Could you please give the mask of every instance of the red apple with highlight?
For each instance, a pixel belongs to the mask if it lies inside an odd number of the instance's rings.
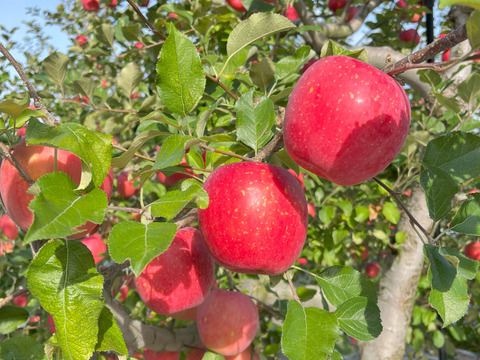
[[[225,356],[233,356],[238,354],[248,348],[254,338],[257,331],[259,318],[256,306],[252,300],[246,295],[240,292],[221,290],[213,290],[204,302],[199,307],[197,317],[197,326],[199,335],[203,345],[209,349]]]
[[[209,207],[199,211],[199,227],[204,237],[207,246],[215,260],[224,267],[235,272],[274,275],[280,274],[287,270],[295,261],[302,249],[306,238],[308,221],[307,206],[304,192],[298,181],[286,170],[277,166],[256,162],[241,162],[221,166],[212,172],[203,185],[209,196]]]
[[[104,256],[101,254],[105,254],[107,252],[107,248],[105,243],[99,233],[96,233],[92,235],[81,240],[82,243],[89,249],[92,254],[96,265],[99,262],[104,259]]]
[[[480,260],[480,241],[476,241],[466,245],[465,250],[465,255],[470,258],[476,260]]]
[[[358,184],[375,176],[386,168],[400,152],[409,130],[410,120],[410,106],[408,97],[402,87],[391,77],[367,63],[345,56],[329,56],[315,62],[302,76],[293,89],[286,109],[284,125],[284,141],[286,150],[296,163],[315,174],[342,186]]]
[[[378,276],[380,269],[379,264],[375,262],[371,263],[367,263],[365,266],[365,270],[366,274],[369,278],[374,278],[377,276]]]
[[[235,10],[241,12],[245,12],[247,11],[243,5],[241,1],[242,0],[226,0],[227,3]]]

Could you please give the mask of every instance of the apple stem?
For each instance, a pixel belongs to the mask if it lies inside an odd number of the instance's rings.
[[[377,177],[373,177],[373,180],[376,182],[389,193],[403,210],[408,217],[412,226],[415,230],[415,232],[417,227],[427,238],[429,244],[435,245],[436,241],[431,235],[416,219],[410,212],[402,201],[401,201],[396,192],[391,189],[384,183],[379,179]],[[418,234],[420,238],[423,241],[422,237]]]
[[[0,43],[0,51],[7,59],[17,72],[22,80],[24,84],[27,88],[31,97],[34,99],[34,104],[35,108],[44,112],[46,116],[45,122],[49,125],[55,126],[60,124],[60,121],[56,120],[50,113],[42,102],[40,97],[33,86],[28,79],[26,75],[21,67],[15,59],[10,53],[4,46],[3,43]]]
[[[29,291],[28,288],[22,288],[24,289],[17,290],[0,301],[0,308],[2,307],[11,301],[15,298],[20,295],[25,294]]]

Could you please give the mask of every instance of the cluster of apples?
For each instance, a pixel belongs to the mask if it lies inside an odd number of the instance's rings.
[[[417,45],[420,41],[420,36],[416,29],[407,29],[409,30],[404,30],[399,33],[399,39],[404,42]],[[409,6],[408,1],[402,0],[398,0],[395,4],[394,9],[399,12],[404,12],[409,9],[415,10],[419,9],[422,4],[422,0],[418,1],[419,5]],[[404,14],[400,15],[400,19],[408,21],[412,23],[416,23],[420,22],[423,17],[423,13],[415,12],[412,16],[407,18]]]
[[[347,3],[347,0],[329,0],[328,5],[329,9],[335,14],[339,13],[342,9],[344,9]],[[349,6],[347,10],[347,16],[345,22],[349,23],[358,12],[359,8],[355,6]]]

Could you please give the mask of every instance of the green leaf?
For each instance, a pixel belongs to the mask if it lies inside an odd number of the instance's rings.
[[[168,192],[158,200],[151,204],[151,212],[154,217],[163,217],[170,220],[179,214],[181,210],[185,208],[192,201],[196,202],[201,209],[205,209],[208,205],[208,196],[205,190],[203,190],[202,185],[197,181],[192,179],[188,179],[183,181],[179,190],[172,190]]]
[[[46,243],[32,261],[27,271],[28,287],[33,296],[37,298],[44,309],[53,316],[56,329],[56,335],[66,359],[90,359],[97,343],[98,325],[98,318],[104,306],[104,302],[102,298],[103,278],[96,270],[94,260],[89,249],[79,241],[52,240]]]
[[[457,113],[460,111],[460,108],[457,100],[453,98],[449,97],[445,97],[443,94],[439,93],[434,93],[434,95],[440,104]]]
[[[15,124],[15,128],[18,129],[24,126],[27,121],[32,117],[41,118],[45,118],[45,114],[42,111],[38,110],[32,110],[28,108],[27,108],[14,120],[9,123],[10,127],[13,127],[14,123]]]
[[[97,351],[113,351],[118,354],[122,354],[127,355],[128,351],[122,334],[112,314],[108,308],[104,307],[101,312],[98,321],[99,326],[98,337],[98,342],[95,349]]]
[[[142,79],[143,74],[139,66],[135,63],[131,62],[126,65],[121,71],[118,78],[117,83],[119,88],[126,97],[130,98],[132,94],[138,90],[138,87]]]
[[[383,207],[382,209],[382,213],[388,221],[394,224],[397,224],[400,218],[400,212],[398,209],[396,204],[391,202],[386,202]]]
[[[267,57],[265,57],[259,62],[251,64],[250,76],[253,83],[263,91],[265,92],[270,84],[274,79],[275,65],[271,59]]]
[[[426,148],[423,162],[427,167],[434,166],[439,168],[447,173],[457,182],[462,182],[480,175],[480,137],[470,133],[456,131],[445,135],[430,141]]]
[[[96,188],[84,195],[82,194],[78,195],[75,189],[77,186],[69,176],[62,172],[53,172],[40,177],[35,184],[30,187],[29,192],[33,192],[36,196],[30,203],[29,208],[34,212],[34,220],[25,237],[25,243],[29,243],[35,240],[61,237],[65,237],[78,232],[75,228],[84,224],[89,221],[99,224],[103,221],[108,204],[107,195],[101,190]]]
[[[373,340],[379,336],[383,329],[381,324],[380,311],[377,305],[371,302],[365,297],[354,297],[344,302],[337,308],[335,312],[341,329],[350,336],[358,340],[365,341]]]
[[[465,80],[461,82],[458,86],[458,93],[464,101],[468,103],[472,108],[477,104],[480,93],[480,74],[474,72]]]
[[[29,314],[27,310],[16,306],[6,305],[0,308],[0,334],[7,334],[15,330],[22,325],[28,320]]]
[[[115,34],[115,30],[113,26],[111,24],[105,23],[100,26],[98,26],[95,30],[95,34],[98,39],[100,42],[113,48],[114,38]]]
[[[442,9],[447,6],[460,5],[466,6],[478,9],[480,9],[480,0],[440,0],[439,4],[441,9]]]
[[[436,246],[425,244],[424,248],[426,255],[430,261],[429,272],[429,278],[432,285],[432,288],[442,292],[446,292],[450,289],[457,274],[455,266],[451,263],[443,256],[439,252],[438,248]]]
[[[309,46],[302,46],[296,50],[294,55],[282,57],[275,65],[275,78],[278,80],[283,79],[292,74],[296,72],[298,68],[308,60],[314,53]]]
[[[31,337],[12,337],[12,338],[3,340],[0,344],[0,359],[5,360],[36,360],[43,359],[45,354],[44,352],[43,345],[38,343]]]
[[[443,247],[439,249],[439,253],[443,256],[449,256],[454,257],[458,259],[456,267],[458,274],[464,277],[469,280],[473,280],[475,277],[479,267],[479,261],[471,259],[467,257],[463,254],[459,252],[456,248]]]
[[[169,133],[152,130],[148,131],[145,131],[136,136],[134,140],[131,142],[130,146],[126,152],[124,152],[118,157],[112,159],[111,164],[114,167],[122,168],[126,167],[130,160],[134,157],[136,152],[149,140],[156,137],[163,135],[169,134]]]
[[[429,303],[439,314],[443,320],[443,326],[444,328],[460,319],[465,315],[468,308],[469,300],[467,289],[467,279],[462,276],[457,276],[448,290],[443,292],[435,289],[430,290]],[[431,273],[429,272],[428,276],[431,280]]]
[[[20,101],[6,100],[0,102],[0,112],[2,112],[12,116],[15,119],[21,115],[25,109],[27,109],[29,105],[29,99],[28,94],[25,98]]]
[[[203,355],[202,360],[224,360],[225,358],[223,355],[215,353],[211,351],[208,351]]]
[[[454,218],[450,224],[450,230],[460,233],[480,236],[480,194],[472,194],[473,198],[474,199],[463,202],[460,208],[456,214]]]
[[[185,155],[185,145],[191,138],[187,136],[181,135],[170,135],[165,141],[159,151],[153,167],[153,169],[161,169],[179,164],[182,160]]]
[[[121,28],[121,32],[124,38],[128,41],[141,41],[142,39],[142,28],[141,24],[137,22],[129,25],[122,26]]]
[[[74,80],[71,84],[78,93],[85,96],[89,99],[91,100],[92,99],[95,88],[97,86],[94,80],[93,79],[84,77],[85,78],[77,79],[79,80]]]
[[[366,276],[351,268],[346,266],[333,266],[325,268],[316,278],[320,286],[321,286],[325,296],[332,305],[337,307],[349,299],[360,296],[367,298],[370,302],[377,303],[377,289],[375,284],[369,280]]]
[[[170,34],[162,47],[157,65],[157,90],[162,101],[169,110],[184,117],[194,109],[202,97],[205,89],[206,82],[205,75],[197,49],[193,44],[190,39],[177,30],[173,24],[168,23]]]
[[[254,105],[253,88],[246,93],[236,102],[235,109],[237,116],[236,124],[237,130],[237,135],[238,139],[255,150],[255,154],[262,147],[272,138],[273,134],[272,128],[275,121],[274,105],[272,100],[263,96],[258,99],[258,103],[255,98],[256,105]]]
[[[51,81],[57,85],[62,86],[67,74],[67,70],[68,64],[70,60],[68,56],[60,52],[53,52],[47,57],[42,61],[42,67],[44,71]]]
[[[340,328],[335,314],[329,312],[325,310],[313,307],[305,308],[295,300],[289,300],[287,308],[287,314],[283,325],[281,345],[283,353],[291,360],[310,360],[314,359],[318,360],[327,359],[328,355],[333,353],[336,340],[340,337]]]
[[[112,228],[109,240],[109,252],[112,259],[118,263],[122,263],[128,259],[130,259],[132,270],[136,276],[139,276],[147,264],[153,259],[165,251],[169,246],[177,231],[177,225],[170,223],[161,223],[155,222],[147,224],[143,224],[135,222],[124,222],[119,223]]]
[[[451,201],[459,189],[454,180],[443,170],[434,166],[429,166],[428,170],[422,170],[420,176],[420,182],[425,192],[428,210],[429,210],[429,215],[435,222],[447,216],[451,208]]]
[[[70,152],[78,156],[89,169],[92,174],[92,178],[95,186],[100,187],[110,170],[112,143],[112,138],[111,136],[92,131],[79,124],[73,123],[66,123],[59,126],[50,126],[43,124],[36,119],[32,118],[29,122],[27,126],[26,136],[28,145],[42,145],[56,147]]]
[[[270,36],[277,33],[291,30],[295,28],[295,25],[283,16],[277,14],[267,13],[257,13],[251,15],[248,19],[241,22],[236,26],[230,34],[227,41],[227,52],[228,58],[227,62],[237,53],[249,45],[262,38]]]
[[[342,356],[338,351],[334,350],[335,351],[331,354],[330,359],[331,360],[343,360],[343,357]]]
[[[336,43],[329,39],[323,46],[321,50],[320,58],[328,57],[326,56],[341,55],[348,56],[359,60],[368,63],[368,55],[364,49],[351,51],[343,48]]]
[[[442,82],[442,78],[440,74],[437,72],[431,69],[422,69],[417,72],[420,76],[420,80],[427,84],[431,85],[432,88],[436,88]]]
[[[478,49],[480,46],[480,13],[480,1],[476,0],[476,6],[471,6],[479,9],[479,10],[476,10],[472,13],[467,21],[466,27],[467,29],[467,36],[470,43],[472,49]],[[469,0],[472,2],[474,0]]]

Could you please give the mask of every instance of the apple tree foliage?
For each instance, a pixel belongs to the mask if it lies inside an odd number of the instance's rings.
[[[23,43],[12,42],[10,29],[0,28],[7,49],[24,49],[27,62],[21,65],[46,107],[62,125],[54,126],[44,111],[27,108],[33,100],[19,77],[8,71],[8,61],[2,56],[1,140],[5,148],[21,141],[15,131],[25,125],[27,143],[61,148],[80,156],[84,166],[79,187],[64,173],[46,174],[30,188],[36,199],[30,204],[36,218],[28,232],[20,234],[13,250],[0,258],[0,293],[3,298],[22,288],[29,288],[28,303],[24,308],[2,303],[0,310],[0,359],[88,359],[96,352],[97,359],[115,354],[123,359],[145,345],[155,350],[183,350],[196,345],[192,337],[170,336],[152,345],[145,334],[125,331],[124,323],[154,326],[169,334],[195,333],[195,325],[155,314],[147,309],[132,288],[123,303],[124,312],[113,311],[120,288],[169,246],[179,226],[195,223],[195,209],[208,207],[208,197],[201,184],[214,168],[248,157],[282,166],[301,174],[307,200],[316,208],[309,218],[308,238],[299,263],[281,277],[234,274],[219,267],[216,275],[220,288],[238,287],[256,298],[262,323],[253,344],[263,359],[277,359],[280,351],[291,360],[338,359],[356,350],[356,342],[376,339],[383,331],[377,300],[377,280],[365,276],[365,262],[378,262],[383,272],[389,256],[401,256],[406,234],[396,227],[404,211],[386,191],[372,180],[350,187],[340,187],[298,168],[281,146],[268,146],[280,137],[285,106],[304,65],[314,57],[342,54],[368,60],[367,52],[349,49],[352,37],[340,36],[337,43],[328,42],[317,55],[308,42],[311,31],[326,31],[323,27],[284,18],[286,3],[244,1],[248,13],[237,13],[220,1],[203,0],[187,2],[152,1],[148,9],[142,9],[154,33],[125,0],[111,8],[102,0],[100,11],[86,12],[79,1],[63,1],[55,11],[30,10],[37,20],[27,23],[31,30]],[[457,347],[479,351],[480,276],[477,262],[463,255],[463,246],[480,235],[480,197],[478,193],[480,169],[480,139],[479,135],[480,79],[478,62],[455,64],[457,72],[443,77],[432,68],[418,70],[419,80],[428,90],[428,102],[412,87],[406,87],[412,106],[412,123],[409,136],[399,156],[378,178],[396,192],[396,197],[407,202],[413,183],[419,182],[425,193],[430,217],[435,223],[430,236],[419,234],[424,240],[425,266],[417,290],[407,342],[418,353],[445,347],[452,355]],[[398,41],[397,34],[405,24],[389,2],[379,3],[362,27],[370,47],[390,46],[392,50],[408,56],[412,46]],[[87,220],[102,224],[99,231],[108,241],[108,258],[96,267],[85,245],[65,238]],[[112,166],[116,174],[126,170],[141,188],[140,194],[126,200],[116,190],[108,207],[105,194],[97,189]],[[73,41],[66,54],[55,50],[42,31],[42,25],[58,25]],[[479,48],[480,14],[476,10],[466,24],[471,48]],[[332,25],[343,15],[332,16],[324,2],[307,2],[307,8]],[[158,171],[168,176],[190,169],[189,178],[167,187],[157,180]],[[453,77],[469,66],[472,72],[451,91]],[[53,315],[57,331],[53,336],[46,326],[47,313]],[[29,245],[49,238],[34,257]],[[295,301],[285,281],[293,277]],[[437,25],[448,31],[450,23],[442,18]],[[457,3],[479,8],[478,0]],[[87,43],[76,41],[76,35],[86,36]],[[456,6],[454,1],[444,1],[443,6]],[[132,214],[141,212],[142,217],[136,222]],[[210,352],[204,358],[222,358]]]

